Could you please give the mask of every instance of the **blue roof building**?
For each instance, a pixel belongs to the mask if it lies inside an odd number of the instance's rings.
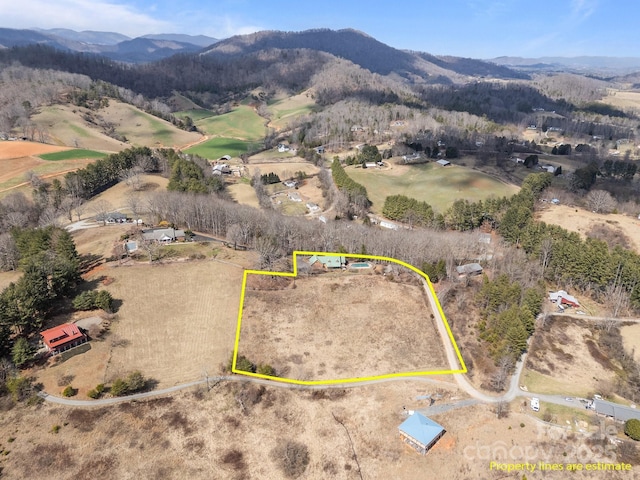
[[[419,413],[415,412],[406,419],[398,428],[402,439],[419,453],[425,455],[437,442],[446,432],[442,426],[423,415]]]

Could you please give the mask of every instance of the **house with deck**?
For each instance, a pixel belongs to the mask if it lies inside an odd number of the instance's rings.
[[[309,258],[309,265],[312,267],[321,268],[326,270],[329,269],[333,269],[342,268],[346,266],[346,260],[345,256],[334,256],[314,255]]]

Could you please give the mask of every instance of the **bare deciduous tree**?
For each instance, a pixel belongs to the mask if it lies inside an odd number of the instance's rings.
[[[589,192],[586,198],[586,203],[589,209],[597,213],[610,213],[616,208],[617,204],[616,200],[612,196],[609,192],[602,190],[594,190]]]

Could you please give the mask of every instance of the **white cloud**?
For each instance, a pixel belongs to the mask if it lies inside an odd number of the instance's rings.
[[[186,33],[196,33],[208,35],[219,39],[239,35],[254,33],[258,31],[265,30],[264,26],[256,25],[230,15],[207,15],[203,16],[202,12],[186,11],[183,10],[180,14],[179,26],[176,29]]]
[[[113,31],[135,37],[148,33],[154,33],[172,30],[172,25],[168,22],[158,20],[129,6],[109,0],[22,0],[18,2],[11,0],[0,0],[0,22],[2,27],[9,28],[67,28],[79,30]]]
[[[574,21],[583,21],[587,19],[595,13],[597,9],[598,5],[598,0],[572,0],[571,5],[571,15]]]

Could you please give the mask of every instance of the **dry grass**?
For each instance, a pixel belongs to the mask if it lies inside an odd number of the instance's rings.
[[[598,340],[593,336],[591,323],[557,315],[546,320],[546,325],[538,327],[529,351],[522,382],[531,391],[582,396],[598,391],[603,384],[612,380],[615,375],[608,359],[594,342]]]
[[[386,277],[374,275],[342,273],[329,273],[321,276],[299,278],[282,290],[270,291],[252,281],[248,282],[245,299],[239,352],[255,362],[271,364],[282,376],[304,380],[323,380],[373,376],[400,372],[442,370],[447,368],[442,345],[429,314],[422,287],[418,285],[392,282]],[[259,277],[260,281],[267,281],[270,277]]]
[[[260,208],[257,196],[252,186],[246,183],[234,183],[236,184],[228,185],[227,189],[235,201],[239,203],[257,208]]]
[[[115,280],[107,288],[115,298],[123,301],[118,313],[118,318],[111,327],[112,334],[125,341],[126,347],[113,347],[111,358],[106,370],[106,378],[110,379],[132,370],[140,370],[146,376],[157,380],[160,387],[182,383],[204,377],[205,371],[211,374],[218,371],[220,364],[226,362],[233,347],[236,321],[240,295],[242,268],[213,261],[199,261],[150,266],[142,265],[109,269],[106,274]]]
[[[124,182],[119,183],[89,200],[84,206],[84,213],[81,218],[92,218],[96,216],[95,207],[98,202],[106,201],[110,204],[110,209],[121,211],[125,213],[131,213],[128,201],[131,196],[136,196],[140,199],[139,204],[139,209],[144,210],[145,204],[144,200],[147,193],[153,191],[166,189],[168,183],[168,179],[159,175],[140,175],[142,187],[140,191],[136,191]]]
[[[183,478],[198,479],[284,478],[278,462],[269,455],[284,439],[307,446],[310,462],[301,478],[349,480],[361,479],[354,456],[354,450],[364,478],[444,478],[454,480],[516,478],[489,469],[489,461],[525,462],[522,451],[535,456],[528,461],[555,463],[576,462],[573,452],[586,442],[563,430],[544,426],[527,413],[521,401],[512,403],[510,417],[498,421],[490,406],[477,406],[430,416],[448,431],[427,456],[418,455],[399,439],[397,427],[404,419],[402,406],[411,409],[425,408],[425,403],[414,400],[416,396],[436,392],[435,386],[417,382],[400,382],[346,390],[343,395],[317,395],[306,391],[266,389],[260,401],[244,412],[235,399],[242,390],[240,385],[222,384],[212,390],[184,392],[171,397],[88,410],[47,405],[36,409],[14,409],[0,416],[0,442],[9,453],[2,457],[3,478],[13,479],[36,478],[68,479],[119,478]],[[537,472],[525,475],[532,480],[567,478],[565,472]],[[576,472],[571,479],[599,479],[591,472]],[[452,401],[456,391],[441,391],[445,396],[435,404]],[[61,425],[58,435],[51,432],[52,425]],[[606,478],[632,478],[608,473]],[[349,433],[335,420],[334,416],[344,423]],[[513,452],[514,458],[504,458],[507,452]],[[582,457],[581,462],[596,460]],[[5,441],[10,437],[15,439],[11,444]]]
[[[640,221],[636,218],[619,214],[598,214],[580,208],[572,207],[565,205],[551,205],[537,214],[538,219],[546,223],[558,225],[570,231],[576,232],[580,234],[582,238],[586,238],[587,234],[599,225],[604,224],[611,230],[617,232],[620,237],[630,239],[631,246],[635,251],[640,253]]]
[[[307,175],[315,175],[319,172],[319,168],[312,164],[304,161],[298,157],[294,157],[291,161],[267,162],[254,162],[252,156],[252,160],[248,167],[249,175],[252,176],[258,168],[261,174],[267,174],[271,172],[275,173],[283,180],[295,176],[296,171],[303,171],[307,173]]]
[[[609,94],[601,100],[602,102],[624,110],[632,109],[640,112],[640,92],[634,91],[611,90]]]
[[[15,282],[22,276],[22,272],[15,270],[17,271],[6,271],[0,272],[0,291],[4,290],[10,283]]]
[[[52,142],[58,145],[83,148],[94,150],[116,152],[125,149],[128,145],[104,134],[97,125],[89,123],[82,116],[89,110],[71,105],[56,105],[45,108],[32,118],[33,122],[46,129]]]
[[[640,324],[634,324],[632,325],[625,326],[620,329],[623,340],[624,347],[626,351],[635,353],[634,358],[636,362],[640,362]]]

